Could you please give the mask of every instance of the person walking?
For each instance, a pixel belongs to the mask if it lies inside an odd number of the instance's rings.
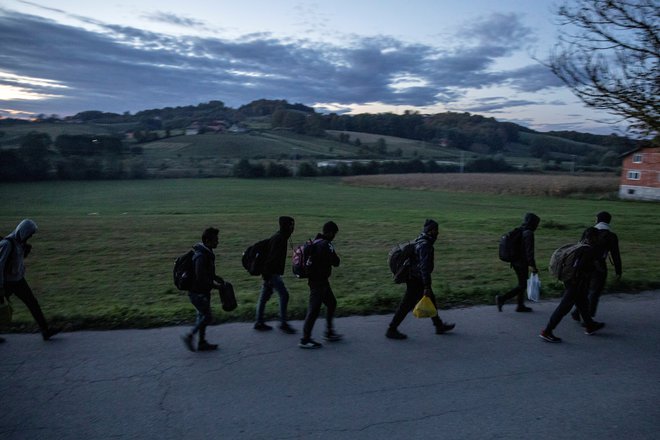
[[[501,312],[504,304],[511,298],[516,297],[517,305],[516,312],[532,312],[531,308],[525,305],[525,294],[527,285],[527,281],[530,271],[536,275],[538,271],[535,259],[534,232],[537,228],[540,222],[540,217],[532,213],[526,213],[521,226],[521,239],[517,254],[511,265],[515,272],[517,279],[517,285],[508,292],[503,295],[495,295],[495,301],[498,311]]]
[[[30,254],[32,247],[27,241],[39,230],[36,223],[29,219],[24,219],[18,225],[14,231],[0,241],[0,288],[0,295],[4,300],[14,294],[26,305],[40,329],[43,340],[47,341],[61,330],[49,327],[39,304],[25,278],[26,270],[24,260]]]
[[[308,285],[310,290],[308,308],[303,327],[303,334],[298,347],[308,349],[321,348],[322,344],[312,339],[312,330],[319,315],[321,306],[326,305],[326,330],[324,334],[324,341],[333,342],[341,340],[343,336],[334,332],[333,320],[337,302],[329,282],[333,267],[339,267],[340,259],[336,252],[332,243],[338,232],[338,226],[334,221],[329,221],[323,225],[322,233],[318,233],[311,247],[310,257],[311,263],[309,267]]]
[[[260,331],[267,331],[272,330],[271,326],[265,323],[264,316],[264,312],[266,304],[271,297],[275,289],[279,296],[279,304],[280,324],[279,329],[285,333],[292,334],[296,332],[294,328],[290,326],[287,320],[287,311],[289,299],[289,293],[282,279],[284,271],[287,252],[287,243],[295,228],[295,220],[291,217],[283,216],[279,218],[279,230],[269,239],[267,252],[262,273],[262,278],[263,282],[256,308],[256,322],[253,329]]]
[[[217,349],[219,345],[209,343],[206,339],[206,328],[213,320],[211,309],[211,291],[215,288],[220,288],[223,282],[222,278],[215,275],[215,255],[213,249],[217,248],[219,241],[219,230],[211,227],[204,230],[202,236],[202,241],[193,246],[194,253],[193,257],[194,275],[189,294],[190,301],[196,310],[196,321],[193,329],[182,337],[185,346],[191,351],[208,351]],[[199,336],[196,349],[194,343],[195,334]]]
[[[565,283],[565,289],[561,300],[551,316],[546,326],[539,335],[543,340],[556,343],[561,342],[561,338],[555,336],[553,332],[561,320],[571,309],[575,304],[585,323],[585,333],[590,335],[604,327],[604,323],[594,321],[589,312],[589,306],[587,297],[589,282],[595,268],[595,264],[598,258],[598,250],[595,245],[598,239],[598,229],[590,226],[583,234],[582,243],[586,245],[577,249],[573,265],[574,271],[571,277]]]
[[[606,211],[602,211],[597,214],[595,227],[598,231],[598,236],[595,245],[596,255],[595,268],[590,278],[588,287],[589,291],[588,295],[589,313],[591,317],[595,317],[600,297],[604,290],[608,274],[607,260],[609,255],[614,266],[617,281],[621,279],[622,273],[622,265],[618,238],[617,234],[612,231],[610,225],[612,217],[610,213]],[[580,314],[578,310],[574,309],[571,315],[574,320],[580,321]]]
[[[406,283],[406,291],[390,323],[385,336],[391,339],[406,339],[408,336],[398,331],[399,326],[407,315],[424,296],[430,297],[437,311],[437,304],[435,296],[432,290],[432,279],[431,274],[434,269],[434,244],[439,234],[438,223],[431,219],[427,219],[424,224],[423,230],[415,242],[414,249],[414,261],[411,266],[410,275]],[[453,329],[455,324],[444,323],[437,314],[431,319],[437,334],[443,334]]]

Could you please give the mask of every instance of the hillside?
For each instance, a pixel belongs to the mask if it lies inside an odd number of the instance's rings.
[[[632,149],[636,141],[615,136],[601,136],[572,132],[539,133],[521,126],[465,113],[450,113],[423,115],[416,113],[395,114],[331,115],[318,114],[312,108],[283,101],[258,100],[236,110],[225,107],[220,100],[194,106],[147,110],[130,116],[91,111],[62,119],[50,118],[36,121],[0,120],[0,176],[5,180],[60,178],[66,179],[219,176],[231,175],[235,165],[243,159],[260,166],[274,163],[293,173],[302,162],[309,162],[314,169],[320,161],[336,164],[340,161],[375,161],[379,164],[397,161],[415,162],[409,171],[393,170],[397,172],[453,171],[461,164],[479,163],[473,171],[504,171],[508,169],[545,170],[575,169],[614,170],[619,164],[618,153]],[[343,169],[339,174],[390,172],[372,163],[370,171]]]

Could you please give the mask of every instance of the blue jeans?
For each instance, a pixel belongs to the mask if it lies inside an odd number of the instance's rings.
[[[275,274],[264,278],[264,281],[261,290],[256,309],[256,322],[260,323],[264,323],[264,312],[266,304],[271,297],[275,289],[279,296],[279,304],[280,320],[282,324],[287,323],[287,311],[289,299],[289,293],[282,280],[281,275]]]
[[[212,316],[210,304],[210,294],[189,292],[189,297],[191,302],[196,309],[197,313],[196,318],[196,322],[191,332],[193,334],[199,333],[199,340],[205,340],[206,327],[212,322]]]

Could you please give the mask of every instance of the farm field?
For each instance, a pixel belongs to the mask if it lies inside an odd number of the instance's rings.
[[[493,295],[509,289],[514,283],[514,273],[496,257],[499,235],[519,224],[524,213],[532,210],[543,219],[536,235],[537,255],[545,296],[560,294],[561,286],[551,280],[545,268],[552,251],[560,245],[577,240],[585,227],[592,225],[595,213],[606,209],[613,214],[612,227],[620,236],[624,270],[622,284],[608,286],[621,292],[660,287],[659,204],[588,198],[563,198],[540,195],[515,195],[357,186],[338,179],[291,179],[271,180],[201,179],[21,183],[0,185],[0,228],[6,236],[22,218],[33,218],[41,229],[32,242],[34,249],[27,261],[28,279],[43,306],[47,318],[70,329],[93,328],[135,328],[168,325],[192,321],[194,314],[186,296],[175,290],[170,276],[174,259],[199,240],[202,230],[210,225],[221,228],[217,264],[218,274],[235,284],[240,308],[228,314],[221,311],[215,294],[216,321],[252,320],[261,279],[247,275],[239,261],[245,247],[275,232],[280,214],[296,217],[295,246],[316,234],[327,219],[336,221],[340,229],[335,244],[343,264],[333,272],[331,282],[338,299],[338,314],[392,313],[404,288],[392,283],[385,260],[392,245],[417,237],[425,218],[434,217],[440,224],[440,236],[436,245],[435,293],[445,307],[492,303]],[[305,281],[293,278],[288,262],[285,281],[291,293],[290,310],[293,319],[304,317],[308,290]],[[15,299],[15,331],[34,329],[34,323],[22,303]],[[496,176],[473,175],[474,180],[496,186]],[[272,299],[266,313],[276,315],[277,299]]]

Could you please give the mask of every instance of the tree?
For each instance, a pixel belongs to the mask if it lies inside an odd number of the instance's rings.
[[[657,134],[660,127],[660,105],[658,101],[660,94],[660,18],[657,0],[583,0],[578,2],[566,1],[557,9],[561,27],[567,28],[560,38],[548,62],[548,67],[588,106],[610,112],[628,122],[632,130],[642,134]]]

